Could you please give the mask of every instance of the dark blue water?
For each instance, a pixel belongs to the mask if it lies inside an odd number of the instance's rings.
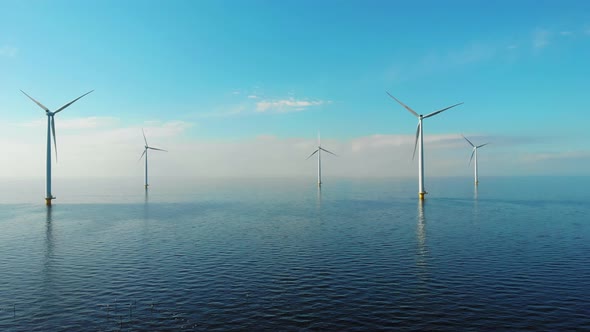
[[[4,204],[0,204],[0,331],[83,331],[315,330],[319,331],[354,330],[563,330],[590,329],[590,194],[588,178],[482,178],[477,192],[468,178],[431,179],[427,184],[430,192],[424,204],[417,203],[415,180],[328,180],[320,193],[312,180],[153,181],[149,196],[132,181],[61,181],[52,209],[44,208],[42,185],[40,193],[23,190],[39,185],[34,181],[4,183],[15,195],[1,194]]]

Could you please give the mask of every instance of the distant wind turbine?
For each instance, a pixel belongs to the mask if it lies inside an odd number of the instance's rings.
[[[34,99],[22,90],[19,90],[24,94],[30,99],[43,109],[45,110],[47,118],[47,145],[46,168],[46,205],[51,207],[51,201],[57,197],[52,196],[51,187],[51,136],[53,136],[54,147],[55,147],[56,161],[57,163],[57,147],[56,143],[55,122],[54,116],[63,110],[71,105],[78,100],[95,90],[92,90],[88,92],[68,103],[63,106],[56,111],[52,112],[46,107],[36,100]]]
[[[464,103],[459,103],[442,109],[431,113],[426,115],[419,114],[403,103],[397,99],[388,92],[386,92],[389,96],[405,108],[411,113],[418,118],[418,123],[416,135],[414,148],[413,157],[414,158],[416,151],[416,147],[419,139],[420,143],[418,146],[419,148],[418,166],[419,182],[419,199],[424,199],[424,195],[428,193],[424,190],[424,164],[423,141],[423,119],[429,118],[456,106],[463,104]]]
[[[305,159],[307,160],[313,156],[314,154],[318,153],[318,186],[321,186],[322,182],[321,181],[321,151],[322,151],[326,152],[335,156],[337,156],[337,155],[321,147],[321,140],[319,132],[318,135],[318,148],[307,158]]]
[[[464,136],[462,135],[465,140],[471,145],[473,149],[469,163],[469,165],[475,156],[474,165],[474,177],[475,185],[479,184],[478,183],[478,167],[477,154],[477,150],[482,147],[489,144],[490,143],[486,143],[481,145],[476,146],[468,139]]]
[[[148,155],[147,153],[148,149],[154,150],[167,152],[167,150],[160,149],[152,147],[149,146],[143,129],[142,130],[143,136],[145,143],[145,147],[143,152],[139,159],[140,160],[142,159],[145,154],[145,188],[147,191],[148,187]]]

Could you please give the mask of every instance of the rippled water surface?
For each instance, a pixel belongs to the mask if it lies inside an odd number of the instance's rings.
[[[310,180],[229,180],[153,181],[149,196],[131,180],[55,181],[56,203],[50,210],[43,206],[43,180],[3,180],[0,201],[0,331],[126,331],[302,330],[323,331],[352,330],[559,330],[590,329],[590,178],[483,178],[476,191],[468,178],[431,179],[428,185],[430,194],[424,204],[417,203],[415,179],[393,180],[327,180],[320,193]]]

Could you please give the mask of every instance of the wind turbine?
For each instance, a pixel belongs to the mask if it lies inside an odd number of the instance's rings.
[[[149,146],[144,132],[143,127],[142,129],[143,136],[145,143],[145,147],[143,152],[139,159],[140,160],[142,159],[145,154],[145,188],[147,191],[148,187],[148,155],[147,153],[148,149],[154,150],[167,152],[167,150],[160,149],[152,147]]]
[[[426,115],[419,114],[403,103],[397,99],[388,92],[386,92],[389,96],[405,108],[416,117],[418,118],[418,123],[416,135],[414,148],[413,157],[414,158],[416,151],[416,147],[419,139],[420,143],[418,146],[419,148],[418,166],[419,184],[419,199],[424,199],[424,195],[428,193],[424,190],[424,164],[423,141],[423,119],[429,118],[456,106],[463,104],[464,103],[459,103],[442,109],[431,113]]]
[[[477,150],[482,147],[489,144],[490,143],[486,143],[481,145],[476,146],[469,140],[464,136],[462,135],[463,137],[473,148],[471,156],[469,163],[470,164],[474,157],[475,155],[474,166],[474,171],[475,185],[479,184],[478,183],[478,171],[477,154]]]
[[[51,201],[57,197],[52,196],[51,187],[51,136],[53,136],[54,147],[55,147],[56,161],[57,163],[57,147],[56,143],[55,122],[54,116],[63,110],[71,105],[78,100],[95,90],[92,90],[88,92],[68,103],[63,106],[56,111],[52,112],[46,107],[36,100],[27,94],[23,90],[19,90],[24,94],[30,99],[43,109],[45,110],[47,118],[47,145],[46,168],[46,205],[51,207]]]
[[[319,132],[318,134],[318,146],[317,148],[306,160],[310,158],[315,154],[318,153],[318,186],[321,186],[321,151],[322,151],[326,152],[335,156],[337,156],[337,155],[321,147],[321,140]]]

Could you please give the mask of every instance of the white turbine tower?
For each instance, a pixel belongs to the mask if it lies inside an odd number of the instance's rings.
[[[468,139],[464,136],[462,135],[465,140],[471,145],[473,149],[469,163],[469,165],[475,156],[474,165],[474,177],[475,185],[479,184],[478,183],[478,167],[477,154],[477,150],[482,147],[489,144],[490,143],[486,143],[481,145],[476,146]]]
[[[144,151],[143,152],[139,159],[140,160],[142,159],[145,154],[145,188],[147,191],[148,187],[148,155],[147,153],[148,149],[154,150],[167,152],[167,150],[160,149],[152,147],[149,146],[144,132],[142,128],[142,131],[145,143]]]
[[[337,155],[321,147],[321,140],[319,132],[318,135],[318,147],[306,160],[310,158],[315,154],[318,153],[318,186],[321,186],[321,151],[322,151],[326,152],[335,156],[337,156]]]
[[[420,141],[419,148],[418,166],[419,182],[419,199],[424,199],[424,195],[428,193],[424,190],[424,163],[423,140],[423,119],[431,117],[456,106],[463,104],[464,103],[459,103],[442,109],[431,113],[426,115],[419,114],[403,103],[397,99],[388,92],[386,92],[388,95],[405,108],[411,113],[418,118],[418,123],[416,135],[414,148],[413,157],[414,158],[416,151],[416,147],[418,143],[418,139]]]
[[[54,148],[55,146],[56,161],[57,163],[57,147],[56,143],[55,122],[54,116],[81,98],[94,91],[92,90],[88,92],[68,103],[63,106],[56,111],[52,112],[46,107],[36,100],[24,92],[25,91],[19,90],[24,94],[30,99],[43,109],[45,110],[47,118],[47,144],[46,167],[46,205],[51,206],[51,201],[56,198],[52,195],[51,186],[51,136],[53,136]]]

